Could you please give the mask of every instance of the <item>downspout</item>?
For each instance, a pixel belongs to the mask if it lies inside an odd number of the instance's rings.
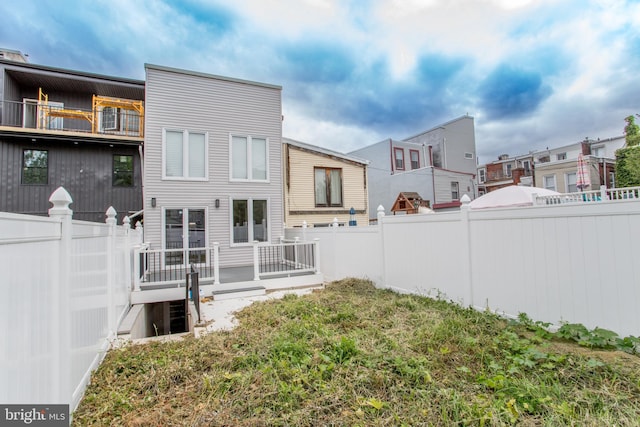
[[[433,163],[433,148],[430,144],[429,147],[429,158],[431,170],[432,178],[433,203],[432,204],[431,209],[433,209],[436,204],[436,198],[435,177],[435,169]]]
[[[391,137],[389,140],[390,156],[391,175],[392,174],[394,174],[394,160],[395,162],[394,155],[392,141]]]
[[[443,137],[442,145],[443,149],[443,164],[442,166],[444,169],[448,169],[447,159],[446,152],[446,137]]]
[[[143,146],[142,144],[138,146],[139,155],[140,159],[141,179],[141,187],[143,198],[143,203],[142,210],[144,211],[145,204],[144,199],[145,201],[144,195],[145,197],[144,184],[144,161],[143,150]]]

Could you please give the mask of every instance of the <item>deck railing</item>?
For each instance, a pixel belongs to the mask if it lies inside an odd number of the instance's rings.
[[[136,259],[140,261],[134,266],[135,270],[134,289],[139,290],[159,285],[166,286],[176,285],[181,286],[186,282],[186,275],[190,270],[190,266],[194,265],[198,272],[200,282],[211,282],[215,285],[220,283],[219,243],[215,242],[212,247],[202,248],[174,249],[151,249],[146,246],[140,247]],[[279,243],[253,242],[253,280],[278,276],[288,276],[292,274],[315,273],[319,272],[319,261],[318,240],[307,242],[297,240],[286,240],[281,238]]]
[[[73,108],[58,106],[52,103],[46,105],[32,101],[21,102],[17,101],[3,101],[0,110],[1,114],[0,125],[4,126],[53,131],[64,131],[90,133],[104,135],[114,135],[132,137],[144,137],[144,116],[137,111],[110,107],[98,110],[82,108]]]
[[[285,275],[319,271],[319,267],[318,240],[307,242],[302,242],[297,238],[294,240],[287,240],[281,238],[279,244],[261,243],[254,245],[254,280],[258,280],[262,277]]]
[[[640,199],[640,187],[635,187],[615,188],[609,189],[603,186],[600,190],[594,190],[545,196],[537,196],[534,202],[535,205],[555,205],[571,203],[578,203],[602,201],[618,201]]]

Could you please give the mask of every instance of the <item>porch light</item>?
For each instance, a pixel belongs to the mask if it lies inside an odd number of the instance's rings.
[[[151,205],[154,209],[156,206],[156,198],[154,197],[152,198],[151,199]]]
[[[220,206],[220,199],[215,199],[215,208],[219,208]]]
[[[349,211],[350,217],[349,222],[349,226],[356,226],[357,224],[355,217],[355,215],[356,213],[354,208],[352,206]]]

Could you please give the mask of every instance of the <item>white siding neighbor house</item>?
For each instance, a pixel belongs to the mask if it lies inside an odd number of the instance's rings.
[[[476,166],[476,155],[474,121],[473,117],[465,115],[400,141],[392,139],[387,139],[348,153],[370,161],[368,172],[369,178],[368,192],[369,196],[369,214],[371,218],[375,217],[379,204],[388,212],[400,192],[417,192],[434,210],[460,207],[460,197],[466,193],[472,199],[478,195],[475,182]]]
[[[281,86],[272,85],[146,64],[146,108],[144,150],[144,210],[145,240],[154,249],[203,248],[219,242],[221,267],[251,264],[253,241],[274,242],[283,234],[282,157],[282,129]]]

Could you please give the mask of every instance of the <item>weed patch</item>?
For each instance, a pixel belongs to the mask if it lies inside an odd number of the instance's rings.
[[[239,325],[233,330],[210,333],[198,339],[126,347],[110,351],[94,376],[74,417],[74,425],[312,426],[323,425],[382,426],[515,425],[605,425],[634,426],[640,424],[640,358],[618,351],[625,340],[602,331],[586,331],[571,327],[554,334],[522,315],[518,322],[508,322],[496,316],[425,297],[402,295],[374,288],[368,281],[349,279],[328,284],[325,289],[301,297],[293,296],[253,304],[238,314]]]

